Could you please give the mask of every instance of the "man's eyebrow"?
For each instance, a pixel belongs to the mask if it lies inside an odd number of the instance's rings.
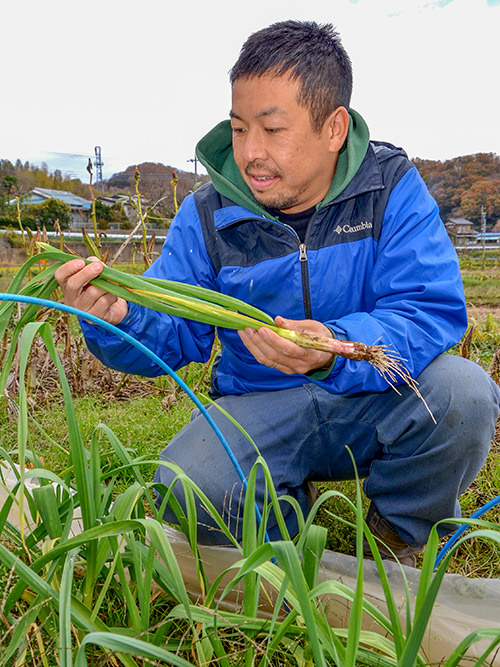
[[[270,107],[269,109],[265,109],[259,112],[255,116],[256,119],[269,116],[274,115],[286,115],[285,111],[279,107],[275,106],[276,107]],[[238,114],[231,110],[229,113],[230,118],[233,118],[239,120],[243,120]]]

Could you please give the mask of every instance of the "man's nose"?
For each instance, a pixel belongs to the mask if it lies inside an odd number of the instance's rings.
[[[261,159],[266,159],[267,153],[265,137],[261,131],[257,129],[253,130],[249,130],[246,135],[243,150],[243,156],[245,161],[250,162]]]

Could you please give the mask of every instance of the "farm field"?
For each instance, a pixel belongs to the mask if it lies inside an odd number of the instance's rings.
[[[144,549],[144,529],[160,553],[169,549],[149,524],[140,524],[152,509],[151,498],[144,490],[152,480],[159,451],[189,419],[193,402],[168,378],[148,379],[126,376],[105,368],[87,352],[74,317],[47,311],[41,330],[47,338],[49,328],[68,384],[64,389],[48,341],[37,336],[29,349],[21,349],[10,374],[6,394],[0,398],[0,451],[11,457],[48,470],[65,482],[80,474],[78,498],[84,500],[81,484],[93,490],[87,499],[91,508],[100,478],[106,481],[93,509],[87,509],[86,522],[118,498],[112,521],[138,521],[133,531],[119,543],[108,529],[105,519],[91,530],[101,536],[98,548],[85,543],[49,566],[50,549],[56,548],[65,529],[63,519],[46,518],[51,531],[46,537],[45,555],[40,554],[30,538],[24,541],[9,533],[0,536],[0,541],[0,606],[0,658],[8,657],[6,664],[50,666],[64,664],[50,654],[59,643],[78,646],[85,634],[82,628],[100,629],[100,647],[85,664],[108,665],[212,664],[234,665],[254,663],[263,651],[257,646],[261,623],[254,627],[256,572],[248,572],[244,611],[248,631],[234,629],[241,621],[233,616],[230,627],[218,628],[194,606],[188,609],[182,590],[161,570],[154,570],[150,550]],[[499,363],[495,354],[500,348],[500,257],[487,260],[471,257],[462,258],[462,271],[468,306],[470,328],[466,339],[450,353],[460,353],[483,366],[498,381]],[[317,549],[318,559],[322,548],[355,556],[360,517],[368,505],[354,481],[334,484],[317,483],[326,499],[318,510],[311,531],[310,549]],[[477,578],[500,578],[500,543],[487,538],[464,541],[447,559],[445,571]],[[70,600],[70,589],[79,602],[75,605],[83,617],[62,617],[62,610],[45,602],[47,592],[35,576],[25,595],[16,584],[18,574],[9,569],[6,547],[22,554],[26,563],[40,561],[50,582]],[[466,518],[500,493],[500,428],[479,477],[460,500]],[[310,657],[311,645],[320,654],[328,648],[316,646],[304,629],[293,624],[295,610],[290,617],[290,635],[285,628],[275,631],[287,640],[272,647],[273,665],[320,664]],[[178,373],[204,402],[208,388],[209,367],[192,363]],[[372,657],[383,650],[374,638],[365,638],[359,664],[396,664]],[[85,568],[97,572],[102,564],[103,543],[114,555],[106,577],[92,578]],[[139,662],[122,658],[118,663],[113,656],[131,650],[131,637],[137,638],[133,653],[142,657]],[[14,276],[12,270],[0,267],[0,291],[4,291]],[[17,372],[25,364],[26,387],[18,383]],[[259,547],[250,541],[243,550],[247,557]],[[118,629],[116,635],[106,634],[99,623]],[[166,655],[167,650],[190,660],[185,663]],[[214,603],[209,590],[204,600],[209,610]],[[498,510],[492,510],[490,520],[498,524]],[[127,592],[129,572],[135,581]],[[87,480],[79,468],[88,469],[90,476]],[[357,639],[346,641],[352,651]],[[315,616],[314,624],[321,624],[321,616]],[[418,567],[427,567],[422,556]],[[73,638],[63,629],[72,628]],[[85,617],[87,605],[93,612]],[[83,643],[77,655],[84,653]],[[39,624],[46,619],[42,632]]]

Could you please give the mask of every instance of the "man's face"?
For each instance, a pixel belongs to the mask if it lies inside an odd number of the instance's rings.
[[[261,205],[291,213],[303,211],[322,201],[328,191],[335,169],[338,153],[331,139],[331,124],[327,121],[319,134],[312,130],[308,109],[297,103],[298,83],[285,76],[274,77],[266,76],[238,79],[233,85],[232,96],[231,123],[233,131],[233,151],[237,166],[255,198]]]

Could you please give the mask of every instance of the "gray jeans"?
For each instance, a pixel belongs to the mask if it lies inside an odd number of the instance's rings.
[[[346,446],[353,454],[359,476],[364,478],[364,492],[409,545],[425,545],[432,525],[439,520],[461,516],[458,498],[476,477],[487,457],[499,411],[500,389],[477,364],[453,355],[440,355],[418,377],[419,389],[435,419],[435,424],[421,399],[406,385],[381,393],[350,396],[332,394],[312,383],[286,390],[221,397],[217,402],[250,434],[270,468],[278,495],[288,494],[296,498],[305,514],[308,510],[306,481],[353,479],[354,469]],[[175,462],[204,491],[237,536],[241,525],[242,484],[226,451],[205,418],[195,409],[190,423],[179,432],[161,454],[160,460]],[[209,412],[223,433],[243,471],[247,476],[256,458],[255,450],[241,431],[214,407],[210,405]],[[208,544],[226,543],[224,536],[217,530],[204,508],[198,507],[199,541]],[[154,481],[169,486],[175,473],[160,463]],[[285,503],[283,509],[290,534],[298,529],[295,511]],[[279,529],[271,515],[267,526],[270,539],[280,539]],[[259,474],[256,501],[262,507],[264,492],[264,477]],[[173,490],[181,505],[185,503],[182,487],[178,482]],[[175,515],[168,507],[164,519],[176,523]],[[442,535],[453,529],[453,524],[442,528]]]

